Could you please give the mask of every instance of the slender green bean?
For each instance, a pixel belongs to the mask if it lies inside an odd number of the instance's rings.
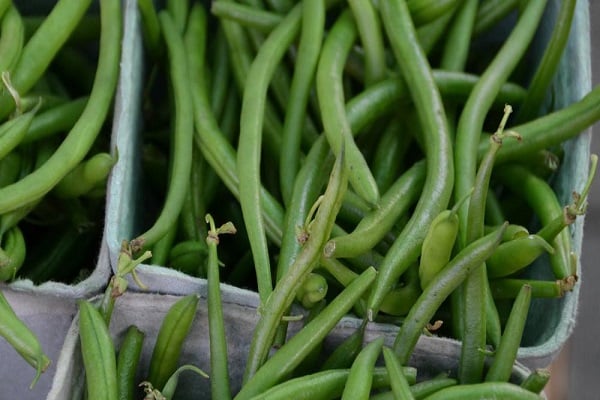
[[[20,57],[22,52],[25,39],[25,30],[23,21],[17,8],[11,5],[2,17],[2,22],[0,34],[0,71],[2,72],[7,71],[12,72]]]
[[[386,367],[389,371],[392,390],[396,398],[410,400],[414,400],[415,398],[411,390],[408,382],[403,374],[401,369],[402,367],[395,353],[389,347],[383,347],[383,353]]]
[[[527,285],[523,285],[515,301],[505,326],[505,329],[498,347],[495,352],[493,360],[485,377],[485,381],[490,382],[495,381],[500,382],[504,382],[508,381],[513,370],[513,366],[517,356],[517,352],[521,344],[521,341],[530,305],[532,293],[531,286]]]
[[[567,0],[561,2],[552,33],[542,57],[528,87],[527,95],[517,114],[517,122],[527,121],[537,116],[550,84],[558,68],[560,60],[567,43],[575,10],[576,0]]]
[[[381,23],[375,8],[370,1],[364,0],[350,0],[349,3],[357,28],[359,36],[365,55],[365,85],[368,86],[373,83],[383,80],[387,76],[384,45],[381,28]]]
[[[188,70],[184,45],[182,36],[178,32],[175,23],[166,11],[162,11],[158,14],[169,57],[169,71],[173,92],[175,116],[172,156],[172,164],[170,170],[169,185],[164,203],[161,212],[151,227],[132,241],[132,246],[137,249],[148,248],[162,238],[175,223],[180,213],[184,202],[192,165],[193,117],[191,93],[188,83]]]
[[[407,363],[420,335],[427,324],[444,300],[455,290],[474,268],[479,268],[501,241],[505,224],[501,228],[471,243],[455,256],[450,262],[430,283],[425,289],[415,304],[411,309],[396,337],[394,344],[394,350],[399,355],[399,359],[402,364]]]
[[[348,169],[350,182],[355,192],[370,204],[374,206],[379,204],[379,192],[377,186],[364,157],[353,138],[351,127],[345,110],[344,93],[342,75],[344,65],[351,47],[356,39],[357,33],[351,13],[346,11],[339,17],[327,36],[319,61],[316,78],[317,93],[325,134],[334,154],[339,155],[343,143],[346,149],[346,168]]]
[[[520,400],[540,400],[542,397],[518,386],[507,382],[487,382],[483,383],[458,385],[443,389],[426,398],[425,400],[464,400],[487,399]]]
[[[18,63],[14,68],[14,73],[10,75],[12,82],[17,92],[23,95],[29,91],[45,72],[54,57],[67,40],[91,4],[91,0],[60,0],[53,8],[33,35],[27,42],[23,49]],[[0,117],[5,118],[15,107],[14,102],[7,93],[3,91],[0,95]],[[121,21],[115,18],[112,23],[116,24],[113,35],[120,35],[120,27]],[[116,52],[116,59],[121,45],[119,40],[119,44],[115,44],[112,52]],[[111,91],[111,85],[107,83],[107,91]]]
[[[136,327],[132,325],[127,330],[118,352],[117,365],[118,400],[133,400],[135,392],[136,384],[135,379],[140,358],[142,351],[145,334]]]
[[[271,31],[282,21],[283,17],[279,14],[269,11],[255,8],[247,5],[224,1],[214,1],[211,5],[211,13],[220,18],[226,18],[236,22],[245,27],[256,29],[264,33],[267,33]]]
[[[384,337],[381,336],[366,345],[359,353],[352,364],[344,390],[341,397],[342,400],[361,399],[368,398],[372,385],[372,377],[376,362],[382,350],[384,341]],[[404,378],[400,370],[399,374]]]
[[[323,0],[307,0],[302,3],[302,27],[295,67],[282,133],[281,156],[279,162],[281,192],[284,204],[290,204],[293,190],[294,181],[299,169],[301,152],[300,146],[308,100],[314,78],[324,33],[325,15],[325,6]]]
[[[273,386],[283,378],[287,373],[291,372],[307,353],[323,339],[344,314],[345,315],[372,283],[376,273],[375,268],[368,268],[341,293],[316,317],[276,352],[243,386],[234,399],[238,400],[249,399]]]
[[[414,27],[408,15],[407,7],[403,0],[395,0],[381,3],[381,16],[399,67],[403,75],[410,78],[406,82],[414,102],[421,123],[426,136],[427,172],[422,195],[410,220],[388,252],[380,266],[379,274],[370,295],[368,308],[370,318],[374,317],[383,298],[400,275],[417,259],[427,228],[434,217],[446,207],[451,195],[453,184],[454,166],[452,160],[452,148],[443,107],[439,91],[435,85],[429,64],[416,39]]]
[[[115,91],[118,78],[121,37],[121,15],[120,2],[116,0],[103,1],[100,8],[102,25],[98,66],[93,88],[85,108],[81,116],[61,144],[47,161],[41,167],[17,182],[0,189],[0,214],[17,209],[24,204],[42,198],[69,171],[83,159],[94,141],[105,120]],[[39,38],[32,42],[33,37],[25,48],[20,63],[28,62],[21,75],[13,75],[13,85],[20,81],[15,79],[22,75],[23,82],[35,74],[36,70],[42,66],[34,62],[40,57],[47,56],[49,52],[40,50],[40,54],[24,56],[40,46],[44,49],[52,47],[48,42],[48,37],[53,37],[47,29],[41,27],[35,34],[44,35],[43,39]],[[65,16],[64,11],[47,20],[49,25],[41,25],[55,28],[62,34],[68,34],[68,29],[65,25],[65,21],[76,21],[75,17]],[[60,1],[50,15],[58,10],[69,6],[66,1]],[[88,1],[74,1],[78,8]],[[2,107],[2,110],[11,109]],[[38,42],[43,40],[43,44]]]
[[[316,267],[326,241],[331,233],[337,213],[340,207],[343,196],[347,186],[347,176],[343,156],[337,159],[327,187],[310,228],[310,235],[295,259],[293,264],[286,272],[277,283],[274,290],[263,305],[261,317],[255,328],[246,366],[245,381],[255,375],[266,358],[278,325],[283,315],[292,303],[298,286],[311,271]]]
[[[240,202],[254,260],[258,284],[258,290],[262,304],[266,302],[273,289],[271,274],[270,262],[260,199],[260,167],[262,132],[268,84],[280,60],[298,33],[300,23],[301,7],[295,7],[269,36],[259,51],[250,68],[243,96],[237,157],[237,170],[239,178],[239,186]]]

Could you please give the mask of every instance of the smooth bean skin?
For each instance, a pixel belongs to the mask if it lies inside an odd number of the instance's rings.
[[[117,363],[118,400],[133,400],[135,391],[137,385],[135,381],[138,366],[142,350],[145,334],[136,327],[132,325],[127,330],[118,352]]]
[[[36,370],[36,374],[30,386],[31,389],[37,382],[41,374],[47,369],[50,364],[50,360],[44,352],[39,340],[30,328],[18,317],[2,292],[0,290],[0,334],[23,358],[28,363]]]
[[[79,335],[81,343],[81,351],[86,374],[87,392],[87,398],[91,400],[113,400],[118,398],[117,367],[114,345],[106,324],[101,314],[93,305],[86,301],[79,302]]]
[[[337,347],[322,364],[321,369],[323,371],[333,369],[350,368],[353,361],[360,351],[361,351],[364,337],[364,332],[367,324],[367,320],[363,320],[362,324]]]
[[[511,375],[523,334],[526,321],[530,306],[532,293],[531,286],[525,284],[522,287],[514,303],[505,326],[503,334],[499,344],[495,352],[494,357],[485,377],[485,382],[505,382],[509,380]]]
[[[400,362],[404,364],[408,362],[413,349],[426,325],[446,298],[459,286],[473,269],[481,267],[484,261],[489,257],[500,242],[504,227],[471,243],[455,256],[450,262],[428,285],[411,309],[397,335],[394,344],[394,351],[398,354]]]
[[[383,346],[384,341],[384,337],[379,337],[365,346],[357,356],[352,364],[346,385],[342,394],[342,400],[360,399],[367,398],[371,390],[372,382],[372,376],[375,365]]]
[[[151,382],[156,388],[162,388],[177,367],[179,356],[185,340],[188,334],[195,316],[199,299],[198,295],[189,295],[182,298],[173,304],[164,318],[158,334],[151,358],[147,381]]]
[[[450,199],[453,185],[454,167],[449,133],[440,93],[434,83],[430,65],[417,41],[413,24],[409,17],[406,4],[401,0],[396,0],[380,3],[380,15],[401,73],[406,77],[411,77],[406,83],[413,98],[420,123],[426,135],[427,172],[421,197],[410,220],[388,252],[379,268],[379,273],[375,286],[371,291],[368,306],[370,318],[374,318],[381,302],[396,280],[417,258],[428,227],[435,216],[445,209]]]
[[[385,365],[389,372],[390,376],[392,390],[396,398],[410,400],[414,400],[415,398],[411,390],[408,382],[402,373],[401,369],[402,367],[394,352],[390,348],[386,347],[383,350]]]
[[[322,253],[326,241],[329,237],[333,228],[336,216],[341,206],[342,200],[348,184],[347,170],[344,166],[343,151],[341,157],[337,158],[330,176],[329,182],[321,200],[314,219],[311,224],[310,233],[300,252],[294,260],[293,264],[278,281],[272,293],[268,298],[262,309],[261,316],[254,331],[245,373],[245,382],[254,375],[266,358],[274,338],[278,324],[286,311],[291,305],[298,287],[305,278],[317,265]]]
[[[364,293],[374,280],[376,272],[372,267],[366,270],[345,289],[316,317],[285,344],[270,358],[255,373],[242,387],[239,393],[235,396],[235,400],[249,399],[273,386],[296,367],[305,355],[309,353],[328,333],[342,316],[346,314]]]
[[[489,278],[495,278],[507,276],[519,271],[529,265],[540,256],[545,253],[554,254],[554,249],[550,244],[540,237],[536,235],[529,235],[502,243],[486,263]]]
[[[544,368],[539,368],[531,372],[523,381],[520,386],[525,389],[537,394],[541,393],[547,384],[549,380],[551,375],[549,370]]]
[[[459,385],[443,389],[424,399],[427,400],[483,400],[487,399],[520,400],[538,400],[542,398],[541,396],[521,388],[517,385],[505,382],[488,382],[484,383]]]
[[[26,244],[23,234],[18,226],[14,226],[9,230],[7,231],[2,241],[2,246],[0,249],[0,281],[3,282],[13,280],[19,270],[23,265],[26,255]]]
[[[17,182],[0,189],[0,214],[17,209],[27,203],[41,198],[69,171],[83,159],[92,145],[104,122],[112,101],[116,88],[118,78],[122,23],[120,2],[116,0],[102,1],[100,9],[102,28],[97,71],[92,91],[83,113],[59,147],[41,167]],[[46,57],[48,53],[34,46],[31,38],[25,49],[20,63],[27,63],[23,75],[35,74],[30,70],[40,68],[44,61],[37,62],[38,57]],[[68,35],[69,31],[65,24],[66,20],[76,25],[77,18],[57,13],[52,19],[48,19],[42,26],[56,25],[51,28],[60,32],[59,36]],[[78,8],[82,7],[81,15],[90,1],[60,1],[55,7]],[[45,49],[53,46],[48,46],[48,37],[52,37],[53,33],[39,28],[35,35],[48,35],[36,39],[38,45]],[[25,58],[25,51],[29,46],[32,53],[31,58]],[[13,78],[13,84],[17,85],[16,74]]]

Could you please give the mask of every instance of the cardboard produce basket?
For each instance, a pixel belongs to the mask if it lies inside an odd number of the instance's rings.
[[[128,40],[124,46],[130,46],[123,54],[122,68],[128,77],[121,87],[122,104],[115,126],[116,144],[119,149],[120,161],[115,167],[110,184],[107,213],[107,233],[106,238],[111,264],[114,271],[122,240],[132,240],[140,231],[141,222],[138,210],[141,203],[140,176],[141,156],[140,152],[142,80],[144,74],[143,55],[140,50],[143,46],[140,17],[135,7],[135,1],[125,1]],[[585,277],[581,277],[581,268],[578,263],[577,268],[580,280],[573,291],[556,300],[534,300],[530,312],[522,345],[518,353],[518,361],[531,368],[547,366],[558,353],[571,334],[575,324],[580,285],[585,284]],[[578,100],[589,91],[591,86],[588,1],[578,1],[569,41],[546,102],[547,109],[559,109]],[[571,199],[571,191],[582,186],[588,174],[590,132],[585,132],[566,144],[564,160],[552,183],[562,203],[567,204]],[[194,293],[205,294],[205,281],[158,265],[141,265],[138,270],[139,278],[149,288],[147,292],[176,295],[184,295]],[[550,35],[554,18],[561,1],[551,0],[548,5],[541,29],[530,51],[532,57],[540,57],[540,51]],[[432,346],[454,356],[460,353],[460,342],[452,339],[423,337],[417,346],[417,352]],[[582,250],[583,217],[570,227],[573,250],[579,255]],[[540,276],[545,276],[549,268],[543,260],[535,269]],[[238,291],[225,286],[223,290],[225,296],[239,296]],[[349,318],[347,322],[358,326],[361,320]],[[140,290],[132,281],[129,290]],[[396,329],[390,326],[382,326],[378,329]]]

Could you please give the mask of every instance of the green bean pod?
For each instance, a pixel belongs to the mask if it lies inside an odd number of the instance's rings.
[[[0,334],[17,352],[28,363],[36,370],[36,374],[30,386],[31,389],[37,382],[41,374],[47,369],[50,364],[50,360],[44,352],[38,338],[36,336],[15,313],[2,292],[0,290]]]
[[[90,193],[95,189],[104,185],[112,168],[116,162],[116,158],[108,153],[97,153],[88,159],[83,161],[66,175],[61,180],[53,189],[53,194],[61,198],[67,198],[78,197]]]
[[[528,279],[502,278],[490,280],[490,288],[494,299],[516,299],[521,287],[526,284],[531,287],[531,296],[534,298],[562,298],[566,292],[572,290],[575,283],[575,277],[568,277],[562,280],[548,281]]]
[[[346,152],[345,158],[351,184],[356,193],[372,206],[379,205],[380,195],[375,180],[363,155],[354,140],[350,124],[346,113],[345,106],[342,73],[349,52],[357,36],[356,27],[350,12],[345,10],[339,17],[327,36],[320,57],[316,77],[317,93],[325,134],[334,154],[339,155],[343,144]]]
[[[550,379],[551,374],[549,370],[544,368],[538,368],[533,371],[522,381],[520,386],[525,389],[537,394],[541,393],[547,384]]]
[[[385,365],[389,372],[392,391],[394,393],[395,397],[399,399],[414,400],[415,398],[411,390],[408,382],[403,374],[401,369],[402,367],[395,353],[388,347],[383,347],[383,353],[385,361]]]
[[[300,363],[304,356],[322,341],[333,327],[351,308],[365,292],[372,283],[377,273],[373,267],[366,270],[345,289],[316,317],[285,344],[248,379],[234,399],[238,400],[249,399],[270,388],[280,381]]]
[[[166,399],[174,399],[174,395],[179,381],[179,377],[183,372],[188,371],[194,372],[198,375],[204,378],[209,378],[208,374],[196,367],[192,365],[183,365],[176,370],[169,378],[164,387],[162,388],[161,393]]]
[[[263,306],[261,315],[254,332],[245,373],[245,381],[254,375],[266,358],[268,350],[272,343],[277,327],[283,315],[292,303],[298,286],[317,265],[326,241],[330,235],[345,192],[347,187],[347,170],[344,166],[344,152],[337,158],[326,189],[318,208],[310,229],[310,235],[295,259],[293,264],[279,280],[267,301]]]
[[[108,0],[101,3],[100,11],[102,26],[97,72],[89,100],[81,116],[58,148],[41,167],[17,182],[0,189],[0,214],[17,209],[24,204],[42,198],[65,175],[83,159],[94,142],[103,124],[110,107],[118,79],[122,29],[121,6],[119,0]],[[23,71],[12,76],[12,82],[17,90],[22,92],[25,86],[32,85],[45,68],[54,50],[61,45],[86,9],[90,0],[72,2],[66,1],[59,1],[44,22],[29,41],[25,47],[20,61],[15,71]],[[12,108],[7,105],[0,108],[5,113]],[[1,96],[0,103],[6,104],[5,96]]]
[[[368,398],[372,384],[372,376],[376,361],[380,354],[383,347],[384,337],[379,337],[365,346],[359,353],[352,364],[344,390],[341,397],[342,400],[361,399]]]
[[[361,350],[364,338],[364,334],[367,323],[364,319],[359,328],[357,329],[342,342],[327,358],[323,363],[320,369],[322,371],[333,369],[351,368],[350,367],[353,361]]]
[[[81,115],[89,98],[87,97],[82,97],[57,105],[46,110],[41,110],[34,118],[25,135],[21,141],[21,145],[31,143],[68,130],[74,125]]]
[[[368,307],[370,318],[374,318],[382,300],[399,276],[418,258],[421,246],[431,221],[446,207],[450,199],[453,185],[454,167],[452,160],[452,148],[439,88],[435,87],[430,65],[417,40],[414,26],[409,16],[405,2],[400,0],[380,2],[380,15],[401,73],[407,78],[406,83],[413,98],[420,123],[426,136],[427,172],[421,197],[410,220],[387,253],[379,269],[379,274],[374,287],[371,291]]]
[[[493,252],[500,242],[505,226],[471,243],[456,255],[450,262],[428,285],[411,309],[397,335],[394,344],[394,350],[398,355],[401,363],[407,363],[419,337],[426,325],[446,298],[459,286],[474,268],[479,268]]]
[[[536,235],[528,235],[501,244],[487,261],[486,266],[490,279],[507,276],[519,271],[529,265],[544,253],[554,254],[554,249],[550,244],[540,237]]]
[[[168,379],[176,369],[178,361],[185,339],[191,328],[197,309],[199,298],[197,295],[189,295],[182,298],[173,304],[164,318],[160,328],[152,354],[149,368],[147,381],[149,381],[156,387],[162,388]]]
[[[19,227],[15,226],[6,232],[5,236],[2,241],[0,249],[0,281],[4,282],[12,280],[15,278],[17,273],[24,263],[26,254],[26,245],[24,237]]]
[[[18,116],[2,124],[0,128],[0,159],[2,159],[20,144],[27,132],[39,107],[37,105],[34,109]]]
[[[505,382],[509,380],[521,341],[531,301],[531,287],[528,285],[523,285],[514,303],[506,324],[501,340],[494,354],[494,357],[485,377],[485,382]]]
[[[309,275],[299,288],[296,294],[296,299],[301,303],[304,308],[310,309],[322,300],[326,296],[328,287],[327,281],[322,275],[315,273],[310,273]]]
[[[542,397],[527,390],[522,388],[515,384],[504,382],[487,382],[483,383],[458,385],[443,389],[424,399],[427,400],[464,400],[487,399],[520,400],[540,400]]]
[[[113,400],[118,398],[117,365],[115,354],[114,345],[108,327],[99,311],[90,303],[82,300],[79,304],[79,334],[81,345],[81,351],[86,378],[87,390],[87,398],[90,400],[98,400],[102,399]]]
[[[25,29],[23,21],[18,9],[14,6],[10,6],[6,11],[2,17],[0,36],[0,72],[13,71],[16,64],[17,64],[22,52],[25,39]]]
[[[132,325],[127,330],[118,352],[117,363],[118,400],[133,400],[135,396],[135,390],[137,386],[135,380],[138,366],[142,350],[145,334],[136,327]]]
[[[211,5],[211,13],[217,17],[226,19],[237,23],[244,27],[256,29],[264,33],[269,33],[281,22],[282,18],[280,14],[269,11],[256,8],[249,5],[239,4],[228,1],[214,1]]]

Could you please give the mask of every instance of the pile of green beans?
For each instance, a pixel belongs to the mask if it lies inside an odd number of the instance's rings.
[[[7,284],[16,280],[29,279],[36,285],[51,281],[70,285],[82,281],[95,269],[103,231],[107,178],[116,160],[110,149],[110,122],[119,73],[122,14],[120,1],[103,1],[101,7],[93,9],[91,0],[76,1],[62,0],[31,15],[26,2],[5,0],[0,2],[0,72],[2,79],[0,87],[0,281]],[[0,322],[1,335],[37,370],[37,377],[50,363],[33,334],[19,321],[8,303],[3,300],[2,305],[4,315]]]
[[[489,0],[289,1],[283,0],[213,1],[209,7],[202,2],[168,0],[158,5],[149,0],[138,0],[146,51],[142,128],[143,222],[127,243],[129,257],[151,251],[151,264],[170,267],[206,280],[214,291],[223,282],[257,291],[260,303],[240,389],[236,394],[228,382],[227,359],[212,359],[227,352],[219,295],[211,293],[211,391],[220,398],[343,398],[391,395],[395,398],[538,398],[543,386],[533,375],[519,386],[511,378],[532,298],[562,297],[577,285],[577,255],[573,253],[569,226],[583,213],[597,160],[592,155],[589,177],[584,187],[573,187],[573,204],[562,204],[550,183],[561,167],[563,144],[600,118],[600,87],[561,110],[545,111],[543,100],[551,85],[567,42],[576,2],[563,0],[549,41],[538,64],[527,55],[549,1],[503,2]],[[460,339],[461,353],[452,377],[416,383],[407,377],[411,356],[422,333]],[[375,320],[399,325],[394,344],[385,345],[381,337],[363,346],[364,326],[334,353],[322,350],[325,337],[341,318],[350,312],[367,325]],[[219,245],[222,268],[216,268],[217,229],[203,220],[207,214],[234,224],[237,235]],[[294,303],[309,311],[304,327],[289,339],[286,330]],[[159,396],[175,366],[166,374],[148,377],[150,395]],[[552,279],[530,278],[536,262],[547,260]]]

